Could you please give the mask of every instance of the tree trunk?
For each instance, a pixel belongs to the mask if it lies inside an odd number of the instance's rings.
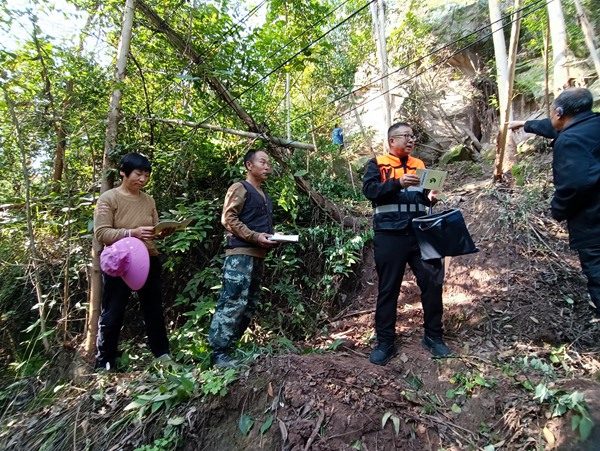
[[[377,47],[378,58],[380,69],[382,85],[384,121],[385,128],[384,132],[385,136],[391,124],[391,106],[389,90],[388,73],[387,51],[385,29],[385,15],[384,4],[382,0],[378,0],[370,3],[373,25],[373,32]]]
[[[501,180],[503,175],[510,167],[514,161],[514,153],[515,147],[514,143],[510,143],[510,150],[506,156],[507,150],[508,123],[511,118],[511,111],[512,97],[515,74],[516,58],[521,22],[521,8],[523,0],[515,0],[514,8],[516,16],[511,28],[511,35],[508,60],[508,78],[505,92],[506,98],[504,102],[505,109],[501,111],[499,136],[498,141],[494,179]]]
[[[164,34],[173,47],[180,51],[198,67],[206,66],[206,62],[201,57],[184,38],[180,36],[177,32],[150,7],[141,0],[137,0],[137,8],[157,27],[158,31]],[[266,132],[263,127],[259,126],[253,119],[237,102],[234,97],[216,77],[206,74],[203,75],[209,84],[219,95],[236,113],[245,124],[254,132],[261,133]]]
[[[549,51],[550,31],[549,20],[546,15],[546,29],[544,41],[544,61],[545,67],[544,86],[546,117],[550,117],[550,108],[549,69]]]
[[[502,166],[503,150],[503,144],[504,140],[503,135],[503,115],[507,108],[506,99],[507,101],[508,65],[505,40],[504,35],[501,10],[498,0],[488,0],[489,13],[494,46],[496,65],[496,79],[498,91],[498,100],[500,123],[496,143],[496,148],[495,167],[493,177],[496,181],[502,180],[503,176]]]
[[[115,165],[110,156],[116,145],[120,115],[120,107],[122,92],[119,86],[124,82],[126,75],[126,64],[130,48],[135,10],[135,0],[126,0],[123,16],[123,23],[117,55],[117,60],[114,75],[114,89],[111,96],[106,131],[103,164],[102,180],[100,194],[112,188],[114,184],[114,171]],[[87,320],[85,350],[86,355],[89,359],[95,353],[95,348],[101,304],[102,288],[102,280],[99,262],[99,254],[102,245],[94,239],[92,247],[92,270],[88,316]]]
[[[568,53],[567,34],[563,12],[560,0],[553,0],[547,3],[547,9],[550,26],[551,35],[554,70],[554,93],[556,94],[570,86],[571,83],[567,58]]]
[[[150,123],[165,123],[174,125],[191,127],[196,128],[225,133],[252,139],[262,139],[275,145],[285,147],[300,149],[310,151],[315,151],[317,150],[315,145],[286,139],[273,136],[265,136],[258,133],[236,130],[228,128],[212,125],[189,121],[185,121],[176,119],[168,119],[152,117],[145,117],[135,116],[136,119],[146,121]]]
[[[600,80],[600,58],[597,52],[594,40],[593,30],[588,20],[584,10],[579,0],[575,0],[575,3],[577,11],[577,18],[581,26],[584,33],[585,40],[589,50],[598,77]]]
[[[44,84],[44,93],[47,98],[51,116],[51,122],[56,134],[56,141],[55,152],[53,162],[52,191],[55,192],[59,191],[64,169],[64,163],[67,140],[67,132],[64,124],[63,115],[70,101],[70,97],[72,92],[72,82],[67,84],[67,90],[62,110],[63,114],[59,116],[52,91],[52,86],[49,73],[45,61],[45,56],[40,44],[38,37],[39,27],[33,22],[33,33],[32,37],[36,48],[38,59],[42,68],[41,74]]]
[[[371,155],[375,158],[376,154],[373,148],[371,140],[368,136],[363,125],[360,115],[357,108],[355,94],[352,92],[349,97],[351,104],[353,113],[355,117],[356,122],[360,129],[363,137],[363,141],[370,151]]]
[[[498,102],[500,112],[505,111],[506,107],[506,90],[508,78],[508,67],[506,47],[502,25],[502,17],[500,7],[498,0],[488,0],[491,28],[493,35],[493,40],[495,55],[498,92]]]
[[[5,99],[14,125],[16,130],[16,135],[19,148],[25,188],[25,203],[27,226],[29,241],[30,258],[33,269],[33,277],[34,287],[36,292],[38,313],[39,315],[41,341],[46,352],[50,352],[50,346],[46,332],[46,322],[45,301],[41,287],[41,279],[39,271],[35,237],[32,224],[30,194],[30,176],[27,164],[27,157],[19,122],[15,111],[13,102],[5,88],[4,89]]]

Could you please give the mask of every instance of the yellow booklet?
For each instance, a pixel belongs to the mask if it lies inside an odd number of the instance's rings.
[[[192,218],[180,221],[166,220],[160,221],[155,227],[153,232],[158,233],[166,229],[174,228],[176,232],[184,229],[195,219]]]
[[[419,187],[422,188],[434,190],[442,190],[442,188],[446,178],[447,172],[438,170],[418,168],[416,170],[416,175],[420,177],[420,183]]]

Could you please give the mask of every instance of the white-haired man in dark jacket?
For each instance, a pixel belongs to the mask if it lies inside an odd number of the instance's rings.
[[[558,221],[566,220],[568,224],[570,247],[578,251],[582,269],[588,280],[588,291],[595,306],[595,316],[600,319],[600,114],[592,112],[593,94],[586,88],[571,88],[562,92],[552,103],[550,119],[526,121],[514,121],[509,124],[509,128],[514,130],[523,127],[525,131],[553,139],[553,173],[555,192],[551,202],[551,215]]]

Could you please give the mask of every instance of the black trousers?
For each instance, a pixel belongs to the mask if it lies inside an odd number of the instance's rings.
[[[97,340],[96,368],[105,367],[107,362],[114,368],[117,351],[119,335],[123,325],[126,307],[132,291],[120,277],[112,277],[103,272],[103,290],[101,310]],[[139,297],[150,348],[153,354],[158,357],[169,352],[169,348],[162,305],[161,265],[159,257],[150,256],[150,268],[148,278],[144,285],[138,292]]]
[[[600,247],[592,247],[594,248],[578,249],[578,252],[582,269],[587,278],[588,282],[587,287],[592,301],[596,307],[596,312],[600,314]]]
[[[403,234],[399,232],[376,232],[374,238],[374,257],[379,281],[378,285],[379,289],[376,307],[375,320],[378,343],[393,344],[396,338],[395,327],[397,316],[397,306],[400,289],[407,262],[414,274],[421,292],[421,300],[424,313],[424,326],[425,334],[432,337],[441,337],[443,333],[442,322],[443,307],[442,298],[444,271],[442,259],[422,261],[417,239],[413,234]]]

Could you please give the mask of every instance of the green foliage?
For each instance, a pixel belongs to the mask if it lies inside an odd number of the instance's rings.
[[[193,396],[197,383],[195,379],[187,374],[176,375],[165,372],[166,379],[165,382],[155,387],[146,387],[142,392],[135,393],[133,397],[133,401],[123,408],[125,411],[132,410],[137,410],[140,418],[148,411],[153,413],[160,409],[164,409],[168,411],[174,404],[188,399]]]
[[[205,250],[212,251],[212,245],[211,241],[215,235],[214,230],[217,226],[216,221],[220,213],[220,205],[214,199],[208,200],[201,200],[191,203],[186,203],[186,197],[179,199],[180,203],[161,217],[161,219],[168,219],[177,220],[193,218],[193,223],[186,228],[185,232],[177,232],[163,240],[159,243],[161,251],[169,251],[169,259],[164,266],[166,270],[172,270],[184,260],[188,261],[186,255],[197,247],[201,248],[201,252]]]
[[[525,356],[519,359],[512,359],[512,364],[504,368],[505,373],[516,379],[519,385],[532,395],[533,399],[539,403],[549,407],[551,411],[550,417],[559,417],[568,413],[572,414],[571,418],[573,430],[578,430],[581,440],[585,441],[589,436],[594,425],[593,421],[589,413],[587,404],[584,395],[577,391],[570,391],[556,387],[556,381],[558,379],[557,368],[572,372],[566,362],[568,349],[564,346],[550,350],[548,359],[535,355]]]
[[[202,373],[201,380],[202,384],[201,389],[203,394],[206,395],[210,394],[213,395],[225,396],[228,391],[227,387],[234,381],[237,379],[237,373],[235,369],[227,369],[222,372],[215,370],[206,371]]]
[[[469,397],[473,395],[474,390],[482,387],[492,389],[497,385],[493,379],[487,379],[480,374],[470,371],[463,371],[458,373],[449,379],[451,384],[456,385],[456,388],[448,390],[446,393],[446,397],[450,399],[454,399],[458,397]]]
[[[139,446],[133,451],[169,451],[177,449],[180,439],[176,425],[183,423],[184,419],[180,417],[168,420],[168,426],[163,431],[163,436],[155,440],[152,444]]]
[[[397,435],[399,434],[400,424],[400,418],[396,415],[391,412],[387,412],[383,415],[382,420],[382,429],[384,429],[388,420],[391,420],[395,434]]]
[[[254,424],[254,420],[248,415],[243,413],[240,417],[239,422],[239,428],[243,435],[248,435]]]
[[[563,416],[568,412],[572,412],[572,429],[578,431],[582,442],[588,439],[594,426],[594,422],[590,416],[584,394],[577,391],[569,393],[563,390],[549,388],[545,382],[541,382],[535,388],[534,399],[541,403],[550,404],[552,411],[551,416],[556,417]]]
[[[275,418],[275,416],[274,415],[270,415],[261,426],[260,431],[261,436],[269,430],[272,425]]]
[[[416,7],[416,2],[411,0],[409,4],[405,5],[403,12],[404,16],[400,26],[394,27],[388,39],[388,46],[397,50],[392,55],[391,60],[395,67],[400,67],[412,63],[416,60],[425,56],[433,47],[436,43],[436,38],[432,31],[432,27],[420,20],[413,11]],[[428,64],[433,61],[425,60],[422,64]],[[414,67],[408,70],[414,70]]]
[[[371,235],[371,231],[358,235],[349,230],[341,230],[339,226],[327,225],[319,225],[314,227],[304,228],[297,227],[294,232],[300,234],[301,240],[297,245],[282,245],[272,253],[266,261],[267,275],[264,285],[269,290],[260,308],[266,314],[267,324],[274,322],[268,328],[285,331],[290,336],[299,338],[308,336],[314,332],[322,316],[331,308],[334,301],[343,301],[340,287],[353,273],[354,266],[360,262],[362,248]],[[272,318],[274,311],[277,317]]]

